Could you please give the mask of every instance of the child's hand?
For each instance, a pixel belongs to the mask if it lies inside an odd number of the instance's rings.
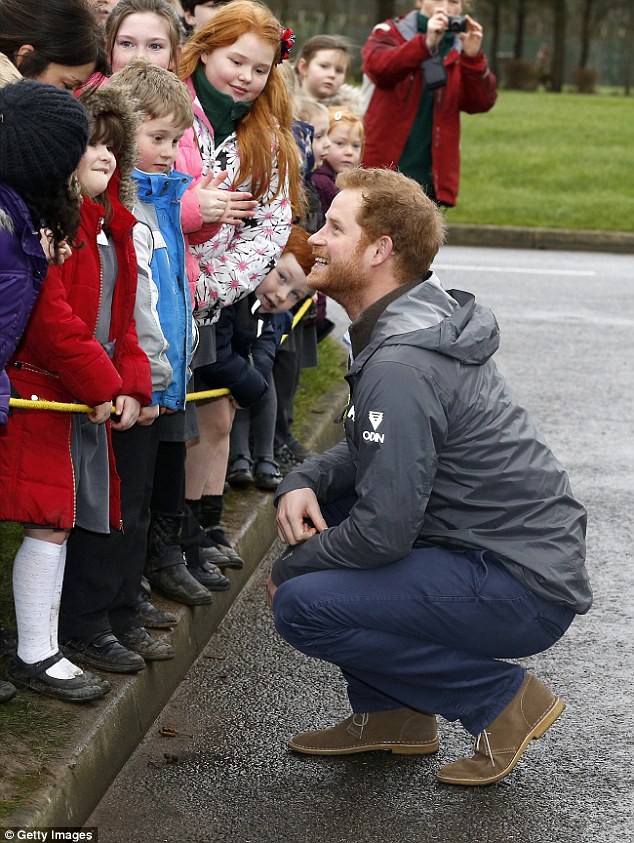
[[[50,229],[40,229],[40,242],[46,258],[49,265],[56,265],[61,266],[72,254],[71,247],[65,241],[61,241],[58,246],[57,253],[51,239],[52,235]]]
[[[226,211],[218,222],[225,224],[239,225],[244,218],[250,218],[255,216],[255,208],[259,202],[252,199],[252,194],[247,192],[234,192],[226,191],[227,201]]]
[[[105,422],[110,417],[112,409],[112,401],[107,401],[94,407],[88,415],[88,420],[95,424],[100,424]]]
[[[135,424],[140,414],[140,404],[138,400],[128,395],[118,395],[114,405],[116,421],[114,419],[111,426],[114,430],[123,431],[127,430]]]
[[[218,222],[227,209],[228,198],[228,192],[225,190],[220,190],[219,185],[227,178],[227,170],[220,172],[215,178],[211,170],[193,189],[199,201],[201,216],[205,224]]]
[[[160,416],[160,409],[159,405],[152,405],[141,408],[137,422],[138,425],[143,426],[149,426]]]

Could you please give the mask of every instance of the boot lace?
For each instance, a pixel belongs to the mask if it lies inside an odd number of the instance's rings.
[[[354,714],[352,720],[352,724],[359,729],[358,737],[361,738],[365,725],[367,725],[369,718],[369,713],[361,713],[359,714]]]
[[[485,730],[478,734],[475,741],[475,750],[476,752],[480,751],[488,757],[492,766],[495,766],[495,762],[489,739],[489,733]],[[480,750],[481,741],[484,745],[484,751]]]

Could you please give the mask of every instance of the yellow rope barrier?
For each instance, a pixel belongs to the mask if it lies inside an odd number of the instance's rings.
[[[92,412],[92,408],[84,404],[74,403],[66,403],[34,399],[10,398],[9,406],[20,409],[51,410],[59,412],[88,413]],[[188,393],[186,397],[187,402],[219,397],[230,394],[228,388],[221,388],[212,390]],[[306,299],[294,317],[291,330],[293,330],[312,304],[312,297]],[[282,336],[281,343],[285,341],[288,334]],[[112,413],[116,412],[113,407]]]

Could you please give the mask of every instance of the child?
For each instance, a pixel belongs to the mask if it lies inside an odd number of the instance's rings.
[[[104,72],[106,68],[102,50],[103,36],[101,26],[89,5],[82,0],[47,0],[46,4],[38,0],[0,0],[0,51],[10,59],[24,77],[53,84],[57,87],[73,90],[83,85],[95,70]]]
[[[191,435],[184,411],[191,353],[192,309],[185,271],[183,235],[180,220],[180,201],[192,178],[172,168],[183,132],[192,126],[194,116],[189,92],[180,80],[151,65],[135,62],[113,77],[111,84],[126,86],[136,97],[148,118],[139,130],[139,166],[135,176],[141,193],[154,207],[136,215],[154,230],[154,242],[167,241],[169,263],[153,261],[154,275],[159,286],[159,317],[168,341],[168,355],[175,375],[172,383],[159,401],[167,410],[153,426],[159,441],[155,470],[148,486],[153,489],[149,556],[147,570],[148,580],[165,595],[191,606],[210,602],[211,598],[207,590],[224,590],[231,584],[214,565],[190,554],[190,568],[185,567],[178,539],[184,495],[185,442]],[[157,214],[164,214],[171,207],[171,225],[161,225],[157,236]],[[178,311],[172,299],[174,287],[180,291]],[[169,532],[173,539],[166,544],[164,540]]]
[[[121,69],[132,60],[142,58],[162,68],[176,71],[181,52],[182,28],[177,15],[171,5],[163,0],[120,0],[107,18],[105,29],[105,48],[113,73]]]
[[[97,91],[81,100],[93,116],[89,144],[76,171],[82,194],[81,222],[71,257],[61,266],[51,266],[21,343],[10,364],[11,379],[19,395],[63,402],[81,401],[93,408],[88,415],[45,411],[15,412],[0,436],[0,482],[4,493],[0,501],[0,519],[23,522],[25,536],[14,563],[14,591],[18,636],[18,655],[9,662],[8,674],[15,683],[57,699],[77,702],[101,697],[110,687],[64,658],[58,648],[58,615],[68,536],[75,526],[103,534],[120,527],[119,485],[110,444],[110,417],[113,406],[119,420],[112,425],[122,431],[136,422],[141,405],[152,399],[148,358],[139,347],[132,317],[136,290],[136,262],[131,236],[134,219],[122,202],[131,199],[126,183],[115,178],[116,152],[122,148],[130,124],[108,107],[100,113],[104,93]]]
[[[295,71],[300,80],[303,94],[327,105],[342,105],[358,113],[359,95],[357,88],[345,83],[351,68],[350,42],[344,37],[337,35],[316,35],[305,42],[302,47],[295,66]]]
[[[121,0],[108,19],[105,34],[105,49],[114,71],[119,71],[130,62],[140,57],[157,66],[176,71],[181,51],[182,28],[173,7],[164,0]],[[202,232],[204,239],[212,237],[218,227],[202,228],[217,223],[224,213],[223,220],[228,224],[235,224],[250,216],[252,207],[257,203],[251,203],[251,194],[217,190],[217,183],[221,183],[224,177],[221,172],[218,179],[197,180],[181,199],[183,233]],[[190,284],[195,284],[200,272],[198,265],[189,251],[186,256],[186,263]],[[179,168],[186,171],[186,158],[180,158]],[[107,79],[102,76],[100,82],[104,83]]]
[[[89,0],[90,4],[95,7],[96,12],[102,23],[105,23],[109,15],[117,4],[117,0]]]
[[[227,4],[232,0],[182,0],[181,4],[183,11],[184,21],[188,29],[190,34],[202,26]]]
[[[313,166],[304,176],[304,187],[307,203],[307,210],[305,227],[310,234],[314,233],[322,227],[324,222],[324,217],[318,192],[313,180],[313,171],[320,168],[331,147],[329,135],[330,122],[328,108],[316,100],[304,97],[297,99],[295,112],[298,119],[313,127],[312,142],[312,152]]]
[[[330,148],[325,156],[323,165],[314,172],[313,179],[320,196],[323,213],[326,214],[334,197],[338,191],[335,184],[337,174],[359,165],[362,157],[365,139],[363,120],[355,113],[346,109],[331,106],[329,110],[329,132]]]
[[[309,454],[308,449],[296,439],[292,431],[295,398],[299,384],[301,369],[318,365],[317,345],[318,333],[324,327],[332,324],[326,317],[326,296],[318,294],[317,304],[311,307],[305,317],[300,321],[284,343],[278,348],[274,364],[273,377],[276,395],[276,415],[274,457],[281,473],[286,473]],[[308,126],[312,138],[310,164],[304,174],[303,185],[306,198],[306,213],[303,227],[310,233],[315,233],[323,226],[324,218],[319,195],[313,180],[314,169],[320,167],[330,147],[328,135],[329,125],[328,109],[323,104],[307,97],[298,97],[295,102],[295,114],[302,126]]]
[[[26,80],[4,87],[0,81],[0,112],[3,116],[0,134],[0,431],[8,420],[10,389],[8,377],[4,369],[23,332],[47,270],[47,262],[34,221],[39,225],[43,221],[48,228],[54,261],[61,261],[63,245],[75,237],[79,221],[78,200],[71,193],[68,180],[80,160],[88,138],[88,121],[83,107],[69,94],[49,85]],[[11,683],[0,681],[0,703],[13,698],[16,690]],[[46,125],[47,142],[42,144],[41,125]]]
[[[290,52],[290,32],[281,29],[278,21],[266,7],[243,0],[233,0],[190,38],[183,51],[181,71],[194,101],[194,132],[185,134],[180,152],[188,160],[187,171],[197,179],[204,173],[227,171],[226,185],[249,191],[257,202],[252,219],[243,220],[237,225],[224,225],[215,236],[189,234],[190,247],[201,268],[196,297],[196,313],[201,339],[195,359],[195,366],[214,364],[213,324],[220,318],[221,310],[254,290],[279,256],[289,236],[293,209],[300,208],[300,188],[297,151],[290,129],[292,113],[278,65]],[[215,529],[212,537],[231,560],[237,556],[219,527],[234,405],[229,398],[224,397],[198,404],[199,437],[188,445],[186,473],[186,498],[201,508],[206,527]]]
[[[233,456],[227,477],[231,486],[244,487],[252,484],[261,489],[273,492],[283,477],[274,458],[274,440],[277,405],[275,389],[272,380],[273,361],[283,335],[290,332],[293,323],[288,311],[310,295],[306,280],[315,260],[306,231],[294,224],[286,247],[276,265],[251,295],[236,306],[243,309],[242,332],[233,331],[232,350],[244,363],[250,354],[258,371],[264,377],[267,386],[264,395],[248,409],[237,409],[231,433],[231,451]],[[259,327],[259,322],[270,323],[269,339],[263,339],[266,335],[263,327]]]

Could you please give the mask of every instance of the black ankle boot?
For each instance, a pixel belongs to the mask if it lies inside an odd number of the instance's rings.
[[[211,594],[190,574],[185,563],[185,558],[180,546],[180,542],[183,517],[182,513],[173,514],[153,512],[150,528],[148,546],[149,556],[146,567],[146,575],[151,585],[167,597],[186,605],[201,605],[210,603],[212,599]]]

